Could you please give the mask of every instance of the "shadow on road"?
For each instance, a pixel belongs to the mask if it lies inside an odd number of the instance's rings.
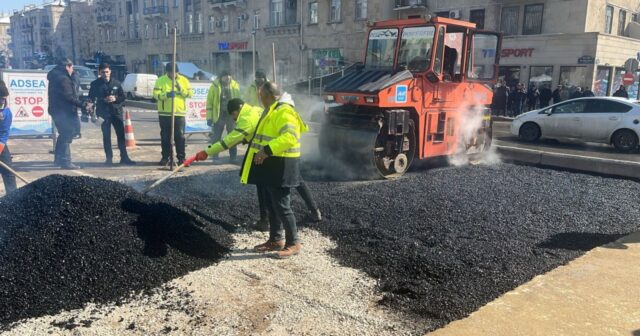
[[[537,245],[539,248],[560,249],[579,251],[588,251],[596,247],[611,243],[625,236],[624,234],[604,234],[596,233],[574,232],[567,232],[554,235],[545,241]]]

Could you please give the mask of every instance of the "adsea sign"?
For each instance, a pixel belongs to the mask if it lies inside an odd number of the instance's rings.
[[[191,87],[193,92],[193,96],[187,100],[187,108],[185,120],[186,126],[186,133],[194,133],[209,132],[210,128],[206,122],[206,101],[210,83],[208,82],[195,82],[191,81]]]
[[[19,136],[49,136],[53,134],[52,120],[48,112],[48,82],[46,78],[48,72],[40,71],[10,70],[5,70],[2,74],[2,78],[6,84],[9,90],[8,108],[10,109],[13,115],[13,119],[10,134],[12,137]]]

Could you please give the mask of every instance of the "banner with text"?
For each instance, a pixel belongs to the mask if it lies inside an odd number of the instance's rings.
[[[193,133],[210,132],[211,127],[207,126],[206,119],[206,103],[210,82],[197,82],[191,81],[191,87],[193,92],[193,96],[187,100],[187,112],[185,120],[186,126],[186,133]]]
[[[47,90],[48,84],[47,77],[47,72],[43,71],[13,70],[4,70],[2,73],[2,79],[6,83],[9,93],[8,106],[13,114],[13,119],[10,134],[12,136],[27,136],[42,135],[49,136],[53,134],[52,122],[51,118],[47,111],[48,107],[48,94]]]

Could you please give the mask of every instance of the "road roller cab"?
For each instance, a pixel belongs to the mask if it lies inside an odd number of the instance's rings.
[[[323,97],[327,106],[327,113],[320,137],[320,148],[323,154],[336,158],[353,167],[382,175],[387,178],[402,175],[415,159],[482,152],[491,145],[491,123],[489,106],[492,98],[492,84],[496,81],[501,37],[499,33],[477,30],[474,23],[438,17],[428,20],[424,18],[375,22],[369,29],[364,65],[327,86]]]

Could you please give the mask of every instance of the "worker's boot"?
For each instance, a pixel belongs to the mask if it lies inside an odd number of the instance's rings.
[[[290,257],[299,254],[300,251],[302,246],[300,243],[295,243],[297,244],[287,246],[282,250],[278,252],[277,253],[277,257],[281,259],[289,258]]]
[[[255,230],[264,232],[269,231],[270,227],[268,219],[264,218],[253,223],[252,228]]]
[[[322,216],[321,212],[319,208],[316,208],[315,211],[312,212],[312,217],[315,222],[319,222],[322,221]]]
[[[285,245],[285,244],[284,240],[274,241],[269,240],[265,243],[255,246],[254,249],[257,252],[266,252],[279,251],[283,249]]]

